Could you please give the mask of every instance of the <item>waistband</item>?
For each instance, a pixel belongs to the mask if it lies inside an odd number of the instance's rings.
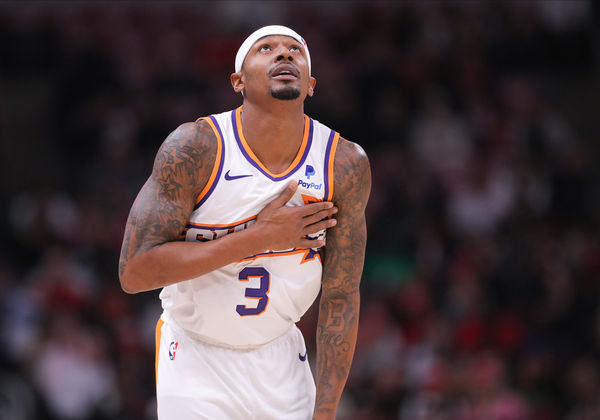
[[[298,329],[294,323],[291,323],[288,329],[280,335],[270,340],[260,344],[252,345],[246,345],[240,346],[232,345],[214,340],[210,338],[186,329],[182,328],[174,319],[164,312],[163,312],[160,317],[166,325],[177,333],[182,334],[196,341],[206,345],[242,351],[252,351],[264,347],[264,346],[273,344],[283,339]]]

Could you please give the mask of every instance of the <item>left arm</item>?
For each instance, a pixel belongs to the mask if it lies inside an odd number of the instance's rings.
[[[341,395],[347,379],[354,353],[358,326],[360,301],[359,288],[365,254],[366,236],[365,208],[368,200],[371,184],[370,168],[366,155],[360,146],[340,138],[334,161],[334,203],[338,207],[337,226],[329,229],[327,233],[320,305],[317,332],[317,367],[316,382],[317,392],[314,419],[334,419]]]

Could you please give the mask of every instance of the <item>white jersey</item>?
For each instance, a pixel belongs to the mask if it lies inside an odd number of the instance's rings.
[[[250,256],[199,277],[165,287],[160,294],[165,322],[173,323],[193,337],[212,344],[236,348],[253,348],[273,340],[283,334],[301,317],[314,301],[321,287],[322,263],[317,249],[274,250]],[[216,162],[208,183],[197,198],[196,205],[181,239],[187,241],[205,241],[216,240],[228,234],[242,230],[253,224],[257,215],[266,205],[279,196],[291,180],[298,182],[298,189],[288,205],[300,205],[324,200],[331,201],[333,193],[333,162],[339,134],[305,115],[304,137],[297,155],[286,171],[275,175],[262,164],[249,147],[241,130],[241,108],[205,118],[216,134],[218,145]],[[323,231],[313,236],[324,238],[327,232]]]

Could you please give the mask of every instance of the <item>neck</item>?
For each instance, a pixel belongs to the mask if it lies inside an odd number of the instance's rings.
[[[303,102],[295,100],[283,101],[274,99],[275,103],[271,102],[266,106],[253,103],[249,101],[244,101],[241,118],[243,134],[248,144],[254,153],[269,170],[274,173],[281,173],[287,169],[296,156],[301,145],[304,133],[304,123]]]

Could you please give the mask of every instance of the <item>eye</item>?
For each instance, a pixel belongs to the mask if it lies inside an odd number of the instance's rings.
[[[271,49],[269,45],[265,44],[265,45],[260,46],[259,51],[270,51],[270,49]]]
[[[292,52],[300,52],[300,48],[299,47],[294,45],[295,46],[291,46],[289,50]]]

